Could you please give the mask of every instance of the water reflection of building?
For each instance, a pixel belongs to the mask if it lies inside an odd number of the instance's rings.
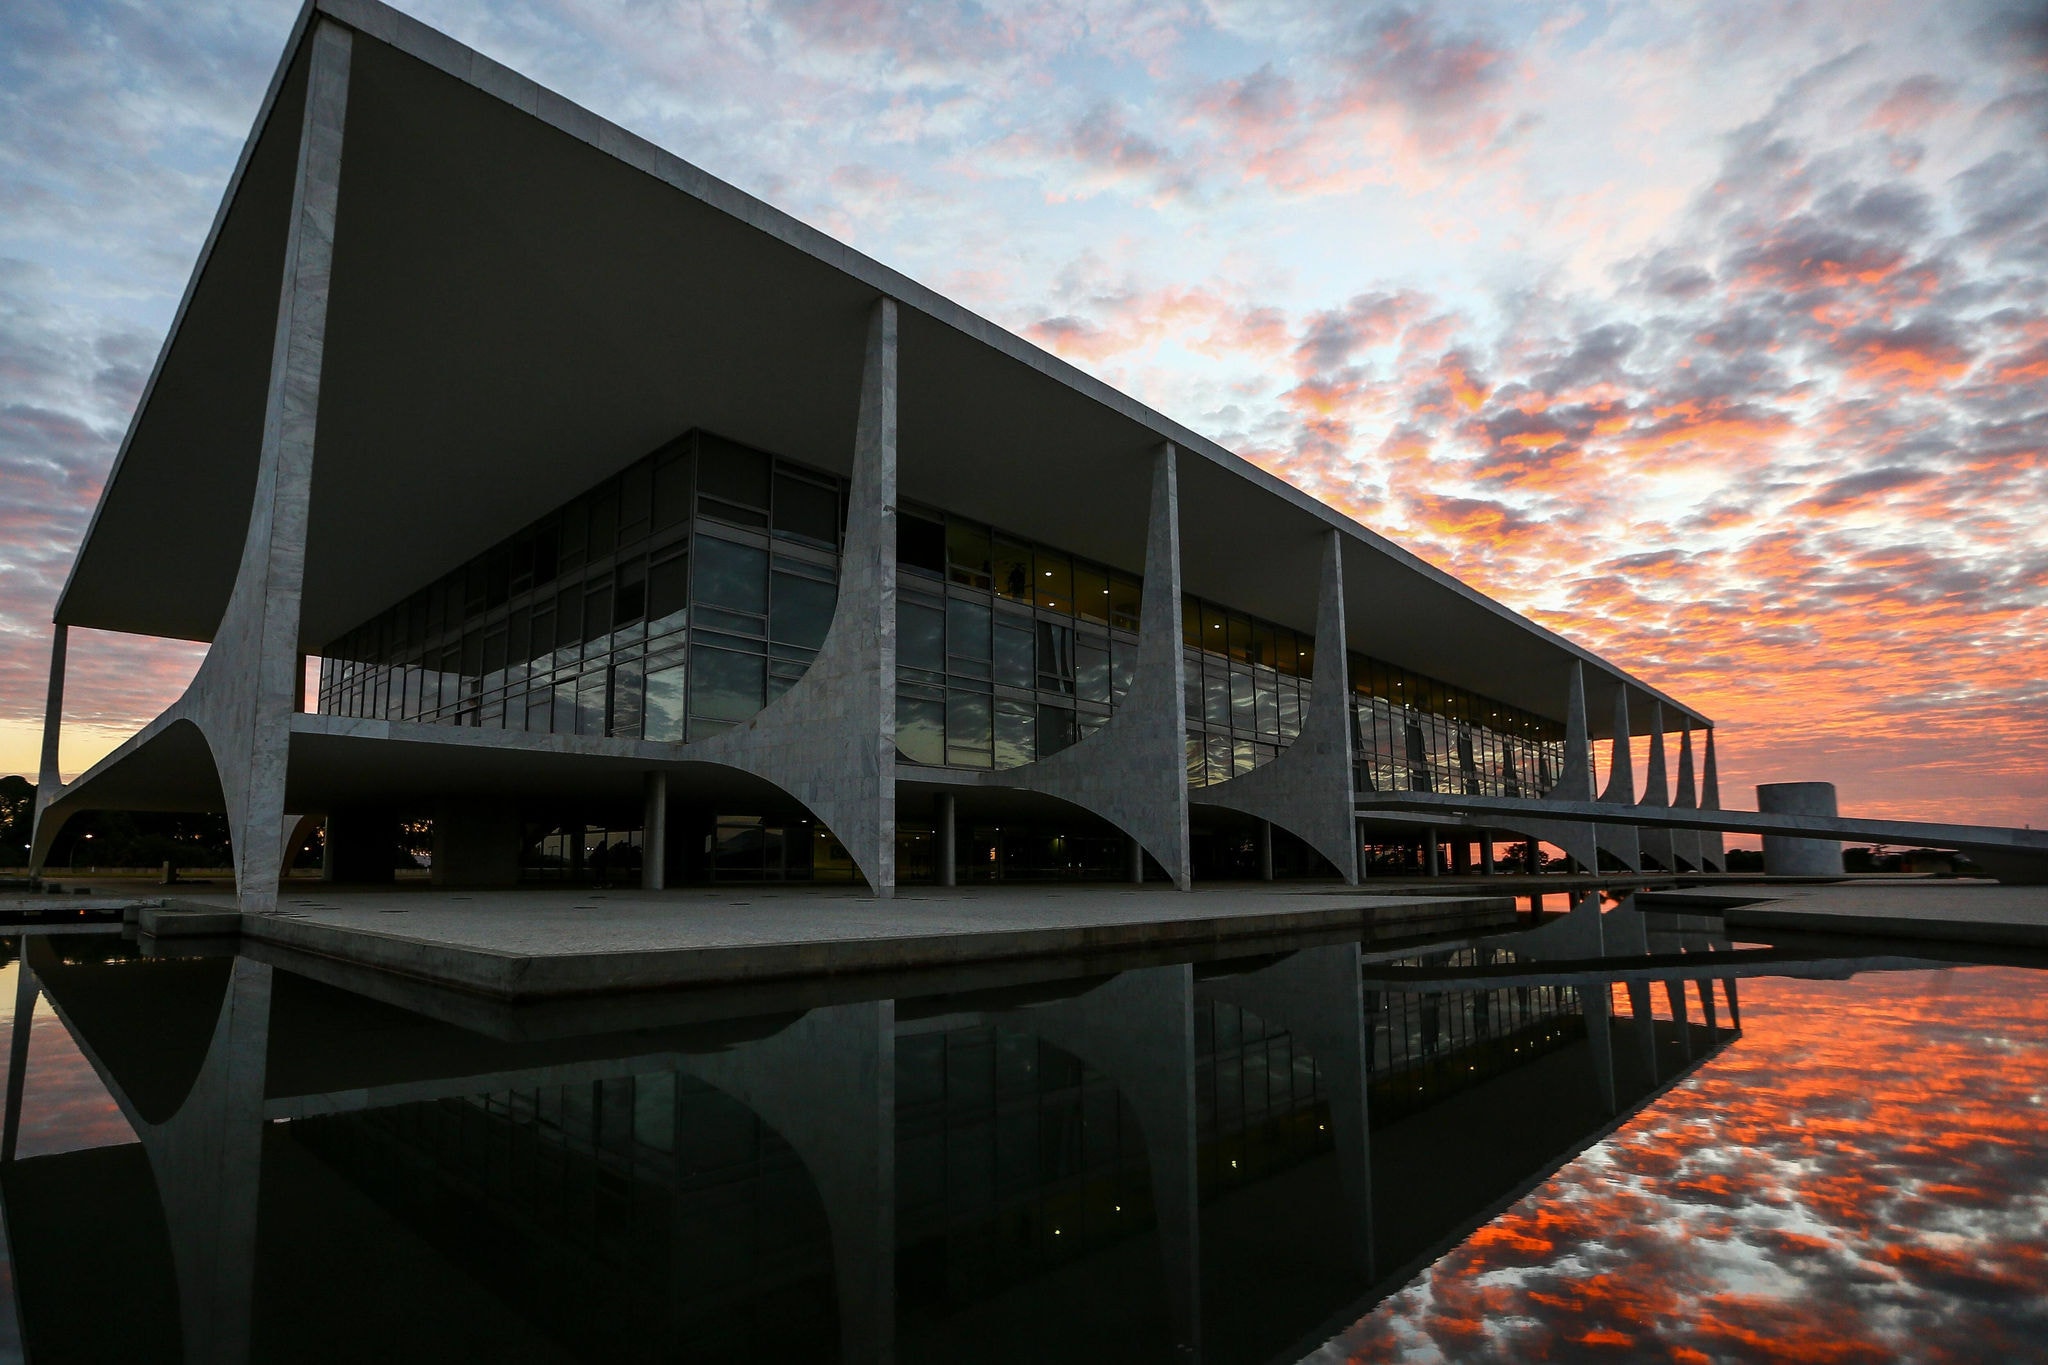
[[[1267,1360],[1592,1140],[1631,1105],[1698,1061],[1718,1039],[1710,1028],[1589,1019],[1582,986],[1524,979],[1500,987],[1436,990],[1428,974],[1542,971],[1509,949],[1485,944],[1364,962],[1352,943],[1251,960],[1144,968],[1110,977],[814,1008],[769,1019],[713,1020],[533,1041],[496,1040],[241,958],[92,960],[116,939],[32,942],[26,961],[144,1139],[140,1147],[14,1163],[5,1171],[30,1344],[79,1329],[71,1309],[112,1274],[170,1317],[93,1326],[131,1334],[125,1357],[233,1359],[346,1358],[398,1321],[406,1325],[387,1357],[473,1334],[518,1358]],[[63,1208],[65,1192],[117,1169],[126,1204],[95,1209],[122,1228],[67,1263],[63,1230],[34,1219]],[[73,1274],[108,1245],[141,1249],[93,1276]]]
[[[269,907],[301,816],[324,822],[328,868],[338,880],[389,878],[398,819],[432,820],[436,879],[486,885],[529,873],[646,880],[858,877],[885,893],[901,877],[1252,876],[1267,864],[1357,876],[1359,792],[1592,796],[1591,741],[1650,736],[1654,804],[1717,805],[1711,728],[1704,716],[1416,559],[1362,526],[958,306],[372,0],[318,0],[295,29],[57,608],[36,859],[79,809],[225,808],[245,905]],[[187,694],[122,748],[69,787],[58,776],[66,630],[72,625],[211,643]],[[1550,840],[1592,867],[1593,827],[1502,816],[1506,831],[1378,810],[1373,841],[1466,861],[1483,834]],[[1718,864],[1712,836],[1662,841],[1660,866]],[[1665,731],[1679,736],[1676,789],[1664,786]],[[1640,866],[1641,849],[1621,831],[1608,854]]]

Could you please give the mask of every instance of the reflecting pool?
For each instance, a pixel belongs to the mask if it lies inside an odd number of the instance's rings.
[[[1186,961],[1029,963],[893,981],[886,997],[852,977],[710,992],[581,998],[519,1008],[272,948],[143,945],[119,933],[27,933],[0,942],[0,1020],[8,1063],[0,1171],[8,1249],[0,1357],[46,1360],[1211,1361],[1590,1358],[1698,1360],[2030,1359],[2048,1338],[2048,1014],[2037,969],[1730,943],[1713,921],[1648,915],[1595,900],[1534,930],[1397,944],[1320,939]]]

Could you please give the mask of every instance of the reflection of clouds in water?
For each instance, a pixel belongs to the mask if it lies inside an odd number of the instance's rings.
[[[136,1141],[133,1129],[59,1020],[46,997],[39,997],[32,1027],[17,1157],[26,1158]],[[18,962],[0,968],[0,1066],[10,1057]]]
[[[1314,1358],[1355,1360],[1580,1357],[1833,1361],[2025,1359],[2048,1333],[2048,1008],[2035,972],[1983,968],[1862,977],[1853,982],[1745,981],[1743,1039],[1445,1257]]]

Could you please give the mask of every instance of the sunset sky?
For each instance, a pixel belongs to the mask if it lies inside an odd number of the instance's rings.
[[[1833,778],[1849,812],[2048,825],[2048,312],[2048,8],[2040,4],[1794,0],[1398,6],[1248,0],[1026,0],[1019,4],[441,2],[402,6],[516,69],[948,294],[1271,469],[1717,719],[1725,805],[1749,807],[1755,781]],[[52,604],[296,10],[273,0],[160,4],[11,0],[0,17],[0,771],[34,771]],[[74,634],[65,770],[77,771],[172,700],[197,661],[195,648]]]

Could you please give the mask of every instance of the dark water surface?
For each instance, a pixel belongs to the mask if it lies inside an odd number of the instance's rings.
[[[1325,942],[1252,958],[1123,970],[1035,964],[873,999],[858,988],[592,1000],[524,1012],[314,963],[146,954],[116,934],[7,940],[0,984],[10,1095],[0,1170],[9,1251],[0,1358],[58,1360],[1322,1361],[1411,1359],[2018,1360],[2048,1357],[2048,977],[2028,967],[1752,959],[1692,922],[1593,966],[1520,935],[1387,949]]]

